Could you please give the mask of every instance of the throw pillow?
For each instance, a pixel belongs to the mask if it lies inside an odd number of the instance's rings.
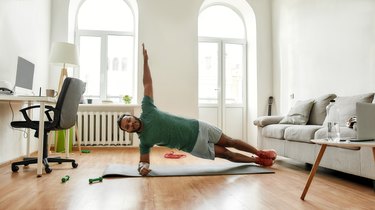
[[[356,115],[356,103],[359,102],[366,103],[370,103],[373,101],[374,97],[374,93],[367,93],[369,94],[364,94],[352,96],[341,97],[337,97],[335,100],[335,107],[338,108],[339,112],[339,125],[342,126],[346,126],[346,121],[352,117]],[[326,117],[323,124],[325,125],[326,124],[328,119]]]
[[[297,101],[293,107],[292,107],[288,113],[280,122],[280,124],[290,124],[305,125],[307,122],[308,121],[311,109],[314,102],[314,100],[311,99],[302,101],[301,100]]]
[[[326,106],[329,104],[330,100],[334,99],[336,98],[336,94],[326,94],[315,99],[315,101],[312,107],[308,123],[306,124],[317,125],[322,125],[325,119],[326,115]]]

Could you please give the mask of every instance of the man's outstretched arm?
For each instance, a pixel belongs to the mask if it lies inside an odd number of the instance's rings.
[[[148,96],[153,99],[153,90],[152,79],[150,70],[148,62],[148,54],[146,49],[145,48],[144,44],[142,44],[143,51],[144,65],[143,79],[144,93],[145,96]]]

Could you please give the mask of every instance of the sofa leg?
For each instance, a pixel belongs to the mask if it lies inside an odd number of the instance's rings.
[[[305,163],[305,170],[309,170],[310,171],[311,170],[313,165],[309,163]]]
[[[375,180],[372,180],[373,184],[373,189],[375,193]]]

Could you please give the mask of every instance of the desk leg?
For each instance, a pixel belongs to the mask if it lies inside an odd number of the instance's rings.
[[[328,145],[324,144],[320,146],[322,147],[321,148],[313,166],[313,167],[310,172],[308,179],[303,192],[300,198],[301,198],[303,201],[306,195],[313,178],[319,166],[319,165],[324,153],[327,146]]]
[[[42,175],[43,152],[43,147],[44,129],[44,118],[45,104],[46,103],[42,102],[40,104],[40,111],[39,116],[40,120],[39,127],[39,131],[38,148],[38,153],[37,170],[37,177],[41,177]]]
[[[30,143],[31,139],[30,134],[31,132],[29,127],[27,130],[27,140],[26,153],[26,157],[30,157]],[[28,115],[31,116],[33,116],[30,114],[32,114],[31,110],[28,110]],[[29,100],[28,105],[29,108],[31,106],[31,102]]]

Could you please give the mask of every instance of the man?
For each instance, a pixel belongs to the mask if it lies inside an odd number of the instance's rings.
[[[144,62],[144,73],[143,77],[144,93],[144,97],[142,101],[142,112],[140,118],[127,114],[122,115],[118,120],[118,124],[121,129],[130,133],[136,132],[140,139],[140,160],[138,170],[141,175],[145,176],[151,171],[149,167],[150,163],[150,149],[155,145],[178,149],[189,153],[195,156],[207,159],[215,159],[215,157],[223,158],[233,162],[250,163],[256,163],[265,166],[272,166],[277,155],[274,150],[259,150],[241,140],[236,140],[231,138],[226,135],[218,128],[204,122],[193,119],[189,119],[175,116],[159,110],[153,103],[153,87],[151,74],[148,62],[148,53],[142,43]],[[249,156],[228,150],[227,147],[231,147],[241,151],[249,152],[257,156]]]

